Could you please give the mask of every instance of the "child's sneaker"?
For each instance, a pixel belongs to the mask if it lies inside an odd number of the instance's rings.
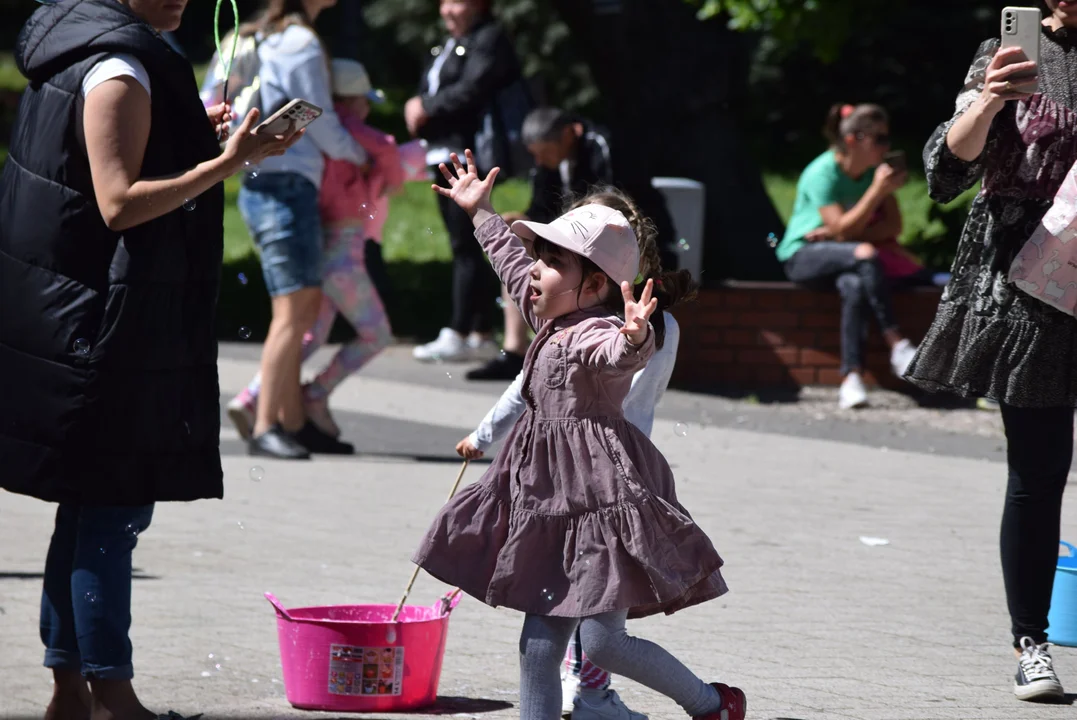
[[[596,699],[585,698],[582,694],[576,697],[571,712],[571,720],[649,720],[646,715],[630,709],[626,707],[614,690],[607,690]]]
[[[249,441],[252,437],[256,416],[256,404],[247,389],[243,390],[227,404],[227,415],[233,423],[241,438],[245,441]]]
[[[1022,650],[1015,679],[1014,694],[1019,700],[1030,701],[1043,701],[1060,700],[1064,698],[1063,688],[1053,668],[1053,661],[1048,651],[1049,643],[1038,645],[1029,637],[1023,637],[1020,642]]]
[[[746,698],[744,693],[741,689],[720,683],[710,684],[718,691],[722,703],[720,709],[706,715],[696,716],[693,720],[744,720],[746,712]]]

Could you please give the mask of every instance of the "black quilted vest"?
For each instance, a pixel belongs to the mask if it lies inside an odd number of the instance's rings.
[[[152,124],[141,175],[148,178],[178,173],[220,153],[189,64],[155,31],[115,0],[67,0],[38,9],[23,28],[14,51],[20,69],[30,82],[19,107],[8,158],[0,176],[0,488],[50,501],[98,505],[130,505],[223,496],[219,443],[220,415],[214,325],[222,257],[223,189],[220,185],[195,199],[193,210],[180,209],[122,233],[109,230],[98,210],[81,133],[81,82],[88,70],[108,52],[130,53],[143,63],[151,79]]]

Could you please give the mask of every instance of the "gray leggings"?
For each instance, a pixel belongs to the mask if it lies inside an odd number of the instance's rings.
[[[673,699],[692,717],[717,711],[722,703],[717,690],[699,678],[665,650],[654,643],[627,635],[625,627],[627,611],[607,613],[582,619],[541,616],[528,614],[525,618],[520,644],[521,688],[520,693],[520,720],[558,720],[562,709],[560,666],[575,628],[579,625],[583,651],[594,664],[614,674],[625,676]]]

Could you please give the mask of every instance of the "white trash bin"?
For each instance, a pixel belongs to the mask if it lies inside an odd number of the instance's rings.
[[[705,186],[700,182],[684,178],[654,177],[651,185],[661,192],[664,197],[677,237],[674,247],[679,263],[679,269],[688,269],[692,274],[693,278],[699,281],[703,267],[703,242],[705,207]]]

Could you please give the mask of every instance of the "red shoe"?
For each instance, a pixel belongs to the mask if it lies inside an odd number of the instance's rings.
[[[744,693],[741,689],[720,683],[712,683],[712,687],[717,690],[721,698],[722,704],[720,710],[701,716],[696,716],[693,720],[744,720],[746,712],[746,698]]]

